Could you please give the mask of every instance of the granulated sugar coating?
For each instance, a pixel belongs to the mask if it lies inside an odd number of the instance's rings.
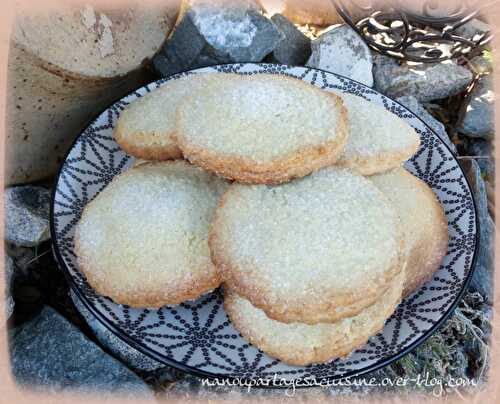
[[[121,114],[118,120],[114,134],[116,140],[126,152],[136,157],[148,160],[164,160],[178,158],[182,156],[175,142],[174,136],[176,131],[175,124],[175,116],[177,108],[183,98],[196,92],[214,82],[228,78],[233,75],[213,73],[214,74],[200,74],[187,76],[179,79],[169,81],[157,89],[132,102]]]
[[[224,196],[217,210],[210,237],[210,245],[213,259],[229,286],[264,311],[271,318],[285,322],[302,322],[310,324],[333,321],[356,314],[379,298],[389,286],[390,282],[402,269],[402,235],[398,216],[388,199],[367,179],[346,169],[331,167],[319,171],[307,177],[279,186],[254,185],[248,186],[233,184]]]
[[[177,304],[188,299],[193,299],[218,286],[220,282],[209,256],[208,239],[209,226],[215,207],[226,186],[224,181],[182,161],[142,164],[116,177],[85,209],[76,229],[75,244],[79,266],[92,286],[101,294],[111,297],[115,302],[138,307],[156,307],[168,304]]]
[[[408,295],[428,281],[439,268],[441,262],[447,251],[448,245],[448,222],[443,208],[430,187],[424,182],[403,169],[400,168],[387,173],[371,176],[370,180],[392,201],[401,219],[405,238],[406,276],[403,294]]]
[[[237,79],[223,82],[200,91],[190,97],[186,97],[179,107],[177,117],[177,137],[178,145],[188,159],[194,163],[228,178],[251,183],[274,183],[306,175],[312,171],[335,162],[344,148],[347,137],[346,112],[340,99],[299,80],[287,77],[263,74],[254,76],[242,76]]]
[[[268,318],[264,312],[256,307],[233,291],[225,289],[224,296],[224,307],[234,327],[250,342],[266,353],[291,365],[307,365],[313,363],[322,363],[334,358],[344,356],[365,343],[369,337],[375,334],[383,328],[385,321],[393,312],[400,300],[404,276],[404,272],[400,272],[395,278],[385,293],[373,304],[354,316],[345,318],[331,324],[327,323],[312,325],[300,323],[292,323],[286,324]]]
[[[417,151],[420,144],[420,138],[413,128],[400,118],[385,109],[358,96],[346,93],[338,93],[347,109],[350,131],[350,136],[343,154],[339,160],[339,164],[353,169],[365,175],[371,175],[399,167],[402,163],[410,158]]]

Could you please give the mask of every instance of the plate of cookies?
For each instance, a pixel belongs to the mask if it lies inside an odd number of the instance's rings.
[[[445,142],[411,111],[369,87],[339,75],[315,69],[271,64],[230,64],[189,71],[144,86],[115,103],[95,119],[76,140],[61,167],[54,193],[51,221],[55,255],[79,299],[110,330],[139,351],[163,363],[203,377],[289,381],[308,378],[332,380],[365,373],[394,361],[428,338],[455,308],[471,276],[477,248],[476,213],[470,188],[460,166]]]

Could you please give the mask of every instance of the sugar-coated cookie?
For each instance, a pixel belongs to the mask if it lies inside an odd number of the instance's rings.
[[[399,167],[416,153],[420,144],[420,137],[411,126],[394,114],[382,107],[353,94],[345,93],[335,93],[341,97],[348,112],[349,128],[350,135],[344,152],[340,158],[338,164],[352,169],[364,175],[370,175],[387,171]]]
[[[266,312],[269,317],[284,322],[301,322],[311,324],[336,321],[341,318],[353,316],[376,301],[388,288],[392,280],[403,268],[403,239],[398,216],[390,201],[371,181],[347,169],[331,167],[316,172],[302,179],[278,186],[233,184],[221,199],[212,224],[209,241],[213,260],[228,286]]]
[[[217,203],[226,186],[223,180],[181,160],[170,162],[146,163],[131,169],[115,177],[112,182],[87,205],[77,226],[74,238],[78,264],[91,286],[99,293],[110,297],[117,303],[138,307],[157,307],[193,299],[217,287],[220,283],[220,278],[210,259],[208,244],[209,225]]]
[[[420,287],[433,276],[447,252],[448,244],[448,223],[443,208],[435,195],[428,185],[402,168],[390,172],[369,177],[374,183],[393,203],[400,216],[405,237],[406,275],[403,293],[404,297]]]
[[[281,183],[297,177],[302,177],[320,168],[335,163],[343,151],[348,135],[346,111],[340,98],[295,78],[266,74],[242,76],[200,90],[192,96],[184,98],[178,109],[176,138],[178,145],[185,157],[193,163],[226,178],[245,183]]]
[[[400,300],[404,276],[403,272],[397,275],[383,295],[372,305],[364,309],[355,316],[342,319],[334,323],[327,323],[312,325],[300,323],[292,323],[286,324],[268,318],[264,312],[256,307],[233,291],[228,289],[224,289],[224,307],[233,325],[241,334],[244,338],[264,352],[288,364],[303,366],[315,363],[322,363],[338,357],[344,357],[365,343],[372,336],[382,329],[386,320],[393,312]]]
[[[158,88],[137,99],[127,106],[118,119],[114,133],[115,140],[127,153],[135,157],[147,160],[165,160],[182,158],[182,154],[175,142],[174,136],[176,131],[175,123],[177,107],[183,98],[194,93],[216,81],[221,80],[231,75],[212,73],[214,74],[195,74],[169,81]]]

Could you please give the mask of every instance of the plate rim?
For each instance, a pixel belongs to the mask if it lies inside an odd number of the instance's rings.
[[[480,230],[477,206],[470,182],[465,173],[458,159],[443,138],[412,110],[399,102],[375,89],[349,77],[321,69],[304,66],[259,62],[238,62],[213,65],[184,71],[149,82],[115,99],[87,122],[69,147],[57,171],[51,192],[50,217],[50,229],[51,235],[56,234],[54,215],[55,211],[55,199],[57,188],[64,165],[69,155],[86,130],[99,116],[121,100],[135,93],[140,89],[187,73],[209,68],[250,65],[308,69],[333,75],[352,82],[377,93],[389,99],[401,107],[409,111],[429,130],[436,136],[450,153],[458,166],[472,197],[472,203],[475,220],[475,245],[469,271],[456,298],[445,313],[422,335],[396,354],[380,360],[358,371],[354,370],[337,376],[323,376],[321,380],[333,381],[361,376],[380,369],[398,360],[415,349],[422,344],[438,330],[451,316],[464,296],[476,269],[480,241]],[[55,238],[51,236],[52,251],[58,265],[75,295],[90,313],[109,331],[125,343],[141,353],[160,363],[180,370],[188,374],[201,378],[212,380],[223,380],[232,381],[239,380],[243,382],[253,380],[252,378],[221,375],[209,372],[184,364],[160,354],[128,336],[126,332],[116,325],[107,320],[85,295],[75,282],[62,256]],[[285,385],[255,385],[256,388],[282,389],[289,386]],[[315,386],[298,385],[294,387],[302,389]]]

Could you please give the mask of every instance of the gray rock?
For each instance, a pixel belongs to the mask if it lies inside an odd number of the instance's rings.
[[[481,76],[469,96],[469,102],[463,120],[458,128],[459,132],[471,137],[493,138],[494,134],[494,97],[493,80],[491,75]]]
[[[238,1],[230,6],[214,5],[207,1],[197,1],[192,3],[170,38],[165,43],[161,50],[153,60],[153,64],[159,73],[166,76],[190,69],[216,64],[240,62],[260,62],[278,46],[285,37],[272,21],[263,16],[261,12],[252,2],[244,1]]]
[[[90,327],[98,341],[116,357],[133,369],[140,371],[151,371],[165,367],[165,365],[143,354],[124,342],[100,323],[73,292],[71,292],[71,298],[77,309]]]
[[[491,158],[477,158],[476,160],[481,170],[482,175],[487,185],[487,193],[488,191],[488,186],[490,186],[492,193],[491,197],[493,201],[494,195],[495,173],[495,159],[490,157]],[[487,196],[490,196],[489,192]],[[494,207],[494,202],[493,205]]]
[[[296,26],[281,14],[276,14],[271,17],[271,19],[284,36],[284,38],[275,49],[272,54],[273,61],[283,64],[292,65],[304,65],[311,55],[311,40],[298,30]]]
[[[50,238],[49,220],[50,202],[50,192],[45,188],[37,186],[20,186],[5,189],[5,237],[6,241],[19,246],[30,247],[38,245]]]
[[[19,247],[12,244],[7,244],[6,249],[7,254],[15,261],[16,270],[24,275],[28,275],[30,269],[33,265],[37,263],[37,259],[35,253],[35,248],[31,247]]]
[[[488,157],[492,157],[493,151],[492,144],[490,140],[480,139],[470,139],[467,146],[467,156]]]
[[[479,166],[481,170],[482,176],[485,180],[494,184],[495,180],[495,160],[493,157],[493,152],[492,147],[491,140],[477,139],[470,139],[467,145],[466,154],[470,156],[474,157]]]
[[[400,63],[394,59],[383,55],[377,54],[374,58],[374,65],[373,72],[375,84],[375,88],[379,91],[393,98],[409,95],[414,96],[419,102],[426,102],[446,98],[464,91],[473,79],[472,73],[464,67],[459,65],[454,60],[449,60],[438,63],[430,64]]]
[[[472,67],[475,71],[476,73],[481,74],[491,73],[493,70],[493,64],[491,58],[481,55],[475,57],[470,60],[470,63]]]
[[[439,135],[442,140],[449,146],[453,153],[458,153],[455,146],[450,139],[443,124],[432,116],[418,101],[415,97],[411,96],[404,96],[396,99],[399,102],[416,114],[420,118]]]
[[[327,31],[318,38],[312,42],[312,54],[306,66],[322,69],[348,77],[369,86],[373,86],[372,64],[373,66],[372,54],[368,46],[359,36],[356,32],[346,25],[343,25]]]
[[[139,395],[143,398],[153,398],[152,393],[148,386],[134,373],[128,369],[122,364],[104,352],[86,337],[74,326],[52,309],[44,306],[39,316],[14,331],[10,345],[12,372],[18,383],[31,389],[53,392],[65,390],[86,392],[97,391],[101,394],[118,393],[132,395]]]
[[[6,319],[9,319],[13,312],[15,303],[10,290],[15,271],[14,261],[9,255],[5,254],[5,276],[6,298],[6,305],[5,303],[6,311]]]
[[[458,28],[454,32],[454,34],[461,36],[467,39],[477,40],[482,35],[488,32],[491,32],[491,27],[486,23],[478,19],[472,19]]]
[[[495,230],[494,223],[488,211],[488,203],[485,183],[482,177],[480,167],[474,159],[468,160],[461,160],[472,188],[476,204],[479,223],[479,231],[480,237],[478,254],[474,272],[469,289],[480,293],[485,299],[487,303],[492,304],[493,300],[493,281],[494,259],[494,236]]]

